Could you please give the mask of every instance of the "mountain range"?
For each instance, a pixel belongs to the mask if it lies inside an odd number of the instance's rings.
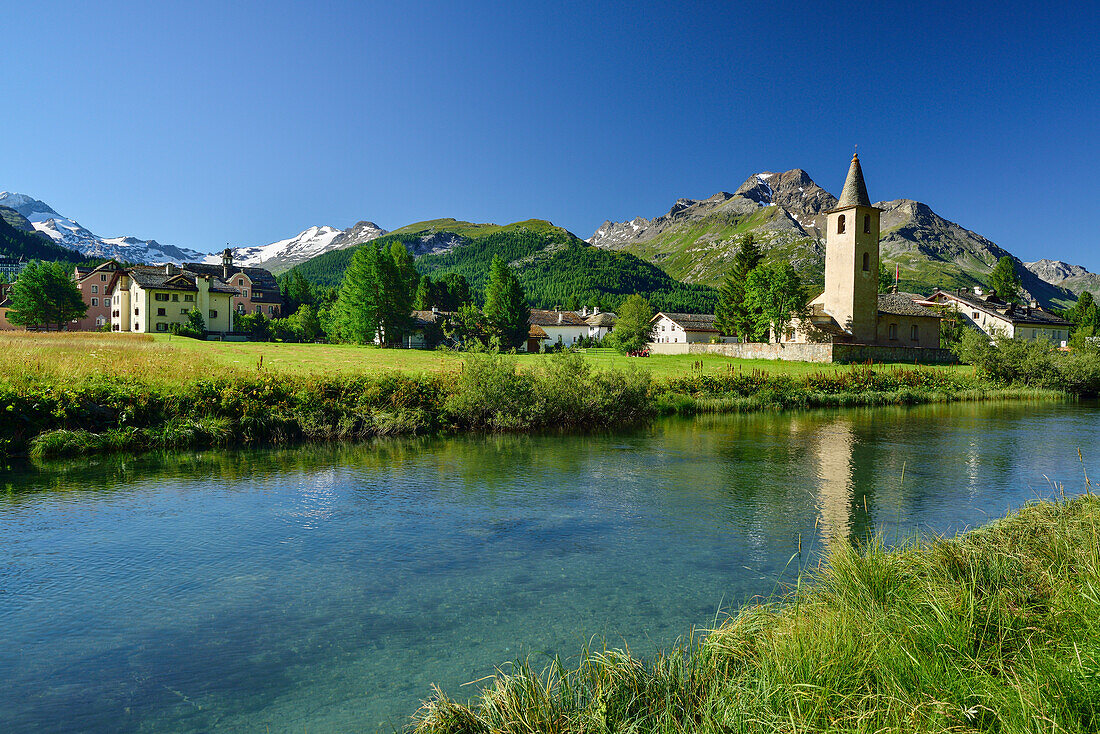
[[[690,282],[717,285],[722,282],[744,235],[751,233],[767,255],[787,257],[808,282],[820,284],[823,280],[825,245],[825,212],[835,206],[838,199],[815,183],[803,169],[753,174],[732,193],[720,192],[703,200],[679,199],[666,214],[650,219],[640,217],[624,222],[604,222],[587,241],[595,246],[630,252],[657,264],[674,277]],[[881,210],[881,259],[891,271],[898,266],[901,289],[927,293],[933,289],[981,286],[1001,256],[1011,256],[1016,262],[1026,296],[1047,305],[1066,306],[1076,301],[1076,293],[1083,289],[1100,292],[1100,278],[1077,265],[1064,270],[1021,261],[988,239],[936,214],[928,205],[907,198],[875,203]]]
[[[351,227],[311,226],[294,236],[265,245],[232,247],[235,261],[281,273],[297,266],[324,282],[332,279],[320,273],[331,264],[341,273],[352,248],[387,235],[400,237],[427,270],[464,269],[466,260],[481,262],[484,252],[462,254],[465,247],[496,232],[522,229],[563,232],[547,240],[549,249],[587,245],[596,250],[635,256],[667,273],[673,280],[696,286],[717,286],[724,280],[742,237],[750,232],[767,255],[787,257],[811,284],[820,284],[823,278],[825,213],[837,203],[836,197],[813,181],[803,169],[780,172],[765,171],[751,175],[732,193],[723,191],[705,199],[679,198],[666,214],[622,222],[606,221],[585,241],[540,219],[508,225],[474,224],[450,218],[420,222],[389,232],[371,221],[360,221]],[[1100,277],[1081,266],[1048,259],[1024,263],[990,240],[936,214],[928,205],[907,198],[875,203],[881,210],[881,258],[888,268],[898,267],[902,289],[928,293],[935,287],[950,288],[982,285],[999,258],[1008,255],[1016,261],[1026,295],[1048,306],[1067,306],[1085,289],[1100,296]],[[112,258],[136,264],[193,261],[220,262],[221,251],[211,254],[130,236],[100,237],[42,201],[23,194],[0,192],[0,218],[19,231],[35,232],[52,243],[78,251],[84,258]],[[552,259],[526,251],[515,265],[538,264],[543,271]],[[638,273],[631,259],[613,261]],[[346,257],[329,258],[330,253],[349,250]],[[576,283],[586,291],[593,283]]]

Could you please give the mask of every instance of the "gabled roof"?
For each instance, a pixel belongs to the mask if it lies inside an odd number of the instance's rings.
[[[598,327],[607,327],[614,326],[617,321],[617,318],[615,314],[610,312],[602,312],[602,313],[591,315],[585,321],[589,326]]]
[[[547,333],[537,324],[532,324],[529,329],[528,338],[543,339],[549,338]]]
[[[1071,327],[1072,323],[1038,307],[1022,306],[1014,304],[1006,304],[993,293],[987,296],[980,296],[967,292],[937,290],[930,299],[941,297],[962,303],[972,308],[976,308],[992,316],[1013,324],[1024,324],[1050,327],[1067,328]]]
[[[587,326],[586,322],[577,314],[571,311],[558,311],[535,309],[531,309],[530,312],[529,324],[533,324],[543,326]]]
[[[878,310],[880,314],[918,317],[941,318],[938,314],[917,304],[916,301],[923,300],[922,296],[910,293],[898,292],[898,293],[878,294]]]
[[[231,279],[239,274],[244,274],[252,281],[253,287],[258,287],[264,290],[278,289],[278,285],[274,275],[264,268],[252,267],[244,267],[231,265],[229,270]],[[222,278],[224,270],[222,265],[203,263],[184,263],[181,267],[192,272]]]
[[[660,312],[655,315],[651,321],[663,316],[672,321],[686,331],[703,332],[713,332],[718,333],[719,329],[715,326],[716,316],[711,314],[698,314],[678,313]]]
[[[128,273],[138,285],[145,289],[189,291],[197,291],[197,277],[208,277],[185,270],[176,270],[170,273],[162,266],[135,266],[128,269]],[[216,293],[238,294],[237,289],[230,286],[217,277],[209,277],[210,283],[210,291]]]

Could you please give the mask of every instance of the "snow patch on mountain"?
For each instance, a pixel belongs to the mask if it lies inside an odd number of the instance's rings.
[[[155,264],[190,261],[205,257],[205,253],[169,245],[163,245],[153,240],[146,241],[130,236],[103,238],[86,229],[77,222],[60,214],[47,204],[24,194],[4,191],[0,193],[0,205],[13,209],[30,221],[35,230],[47,236],[57,244],[74,249],[89,257],[114,259],[132,263]]]

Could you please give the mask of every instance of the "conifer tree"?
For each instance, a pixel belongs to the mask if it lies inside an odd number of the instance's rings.
[[[763,254],[756,244],[751,233],[744,237],[734,258],[733,267],[719,291],[719,297],[715,312],[717,328],[725,335],[738,335],[741,341],[751,341],[758,332],[759,312],[746,303],[746,284],[752,271],[757,268],[763,259]]]
[[[439,289],[428,275],[422,275],[417,288],[413,306],[414,310],[422,311],[431,309],[433,305],[439,307],[440,304],[435,302]]]
[[[399,242],[390,248],[389,254],[380,254],[376,265],[377,281],[379,285],[378,304],[378,319],[383,342],[387,344],[399,344],[411,325],[411,314],[416,284],[412,277],[420,278],[414,269],[410,271],[412,259],[403,245]]]
[[[56,325],[59,332],[65,323],[81,318],[86,314],[87,307],[68,267],[61,263],[32,261],[23,269],[10,291],[11,308],[7,318],[14,324],[26,327],[43,325],[48,328],[50,324]]]
[[[378,275],[382,259],[381,252],[376,244],[357,248],[344,275],[337,299],[332,309],[331,327],[336,333],[331,335],[342,341],[361,344],[373,342],[379,330],[379,297],[380,285]]]
[[[440,282],[441,288],[445,290],[445,302],[440,307],[450,311],[457,311],[460,307],[473,301],[469,284],[464,275],[457,273],[448,273],[441,278]]]
[[[530,312],[524,291],[515,275],[502,258],[495,256],[492,262],[489,280],[486,289],[486,302],[484,313],[504,348],[518,348],[526,339],[529,329]]]

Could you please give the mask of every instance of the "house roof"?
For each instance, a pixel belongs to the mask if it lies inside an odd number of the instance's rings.
[[[530,310],[529,324],[544,326],[587,326],[586,322],[579,315],[574,312],[568,311],[558,311],[535,309]]]
[[[239,274],[245,274],[252,283],[252,287],[266,290],[278,290],[278,284],[273,274],[269,271],[263,268],[231,265],[229,270],[231,279]],[[181,267],[192,272],[222,278],[224,270],[222,265],[218,265],[206,263],[184,263]]]
[[[716,316],[711,314],[699,314],[677,313],[660,312],[653,317],[654,320],[662,316],[667,318],[686,331],[703,332],[713,332],[718,333],[719,329],[715,326]]]
[[[202,276],[193,272],[177,269],[170,273],[162,266],[135,266],[128,269],[129,274],[139,286],[145,289],[191,291],[197,291],[197,278]],[[210,277],[210,291],[217,293],[238,294],[237,289],[230,286],[217,277]]]
[[[940,318],[938,314],[918,304],[914,301],[924,300],[922,296],[910,293],[898,292],[898,293],[878,294],[878,312],[882,314],[916,317]]]
[[[607,327],[614,326],[617,321],[617,318],[615,314],[610,312],[602,312],[602,313],[591,315],[585,321],[589,326],[598,327]]]
[[[537,324],[532,324],[529,329],[528,338],[545,339],[549,338],[547,333]]]
[[[1057,316],[1038,307],[1022,306],[1014,304],[1007,304],[993,292],[987,295],[981,296],[968,292],[949,291],[937,290],[931,298],[935,299],[941,297],[963,303],[970,307],[979,309],[995,317],[1014,324],[1031,324],[1044,326],[1065,328],[1072,327],[1071,323]]]

